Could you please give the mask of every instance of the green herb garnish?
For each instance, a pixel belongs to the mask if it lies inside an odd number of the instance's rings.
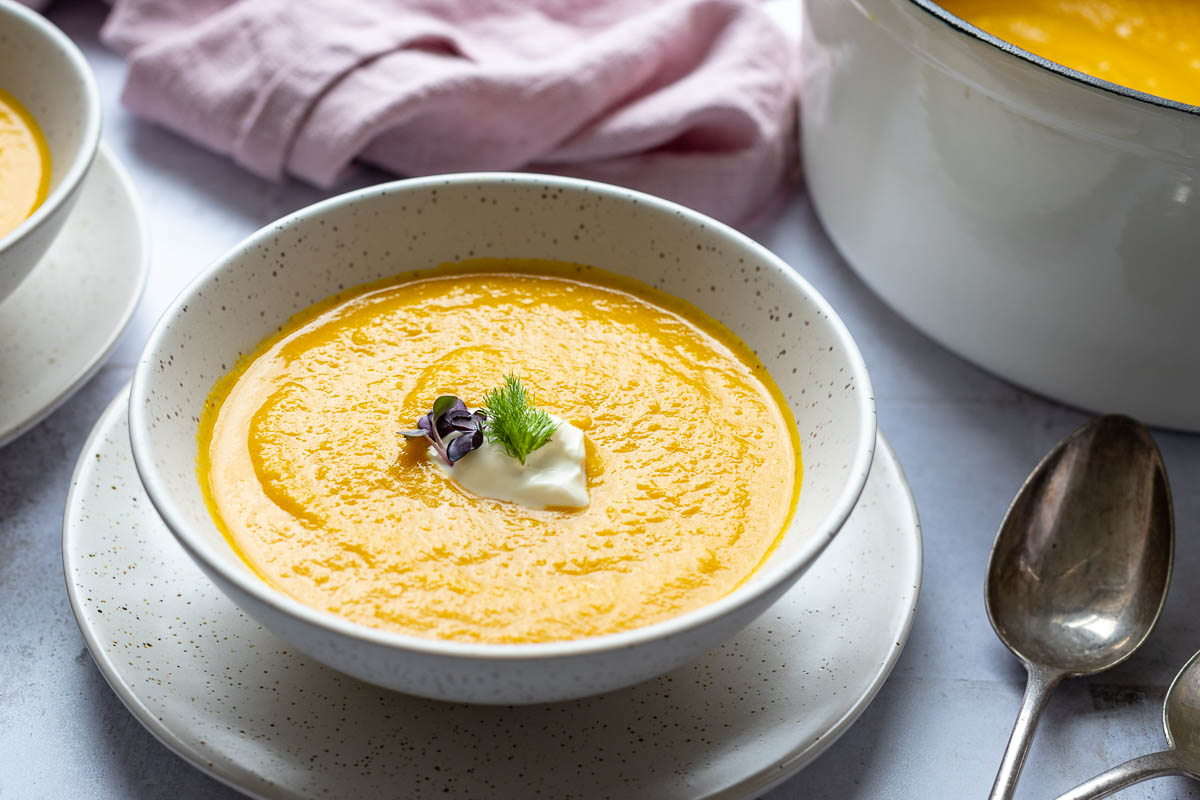
[[[488,440],[500,444],[507,454],[524,464],[527,456],[547,443],[559,426],[544,411],[531,406],[527,390],[519,378],[510,374],[505,377],[503,386],[485,395],[487,426],[484,432]]]

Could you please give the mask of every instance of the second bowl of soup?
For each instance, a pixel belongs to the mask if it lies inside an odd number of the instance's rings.
[[[626,686],[692,659],[743,627],[797,580],[842,525],[864,483],[874,444],[874,413],[866,371],[850,337],[824,300],[778,259],[738,233],[681,207],[614,187],[542,176],[472,175],[413,180],[369,189],[313,206],[260,231],[199,277],[175,302],[153,333],[137,369],[129,410],[136,463],[152,500],[175,535],[211,578],[243,608],[294,646],[341,670],[383,686],[441,699],[502,703],[560,700]]]
[[[97,87],[84,57],[68,37],[39,14],[8,0],[0,0],[0,302],[12,292],[35,267],[66,221],[94,157],[99,142],[101,111]]]

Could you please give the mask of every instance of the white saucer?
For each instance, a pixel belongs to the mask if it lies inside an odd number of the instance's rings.
[[[262,797],[574,797],[735,798],[756,796],[793,775],[837,739],[866,708],[893,667],[910,630],[921,578],[922,548],[915,506],[893,453],[881,435],[868,484],[846,527],[799,584],[747,630],[690,666],[623,691],[574,702],[524,708],[453,705],[382,691],[305,660],[245,616],[201,574],[154,513],[133,466],[126,423],[127,387],[106,410],[83,448],[73,477],[64,520],[63,555],[70,600],[85,640],[102,673],[128,708],[165,745],[201,770],[246,793]]]
[[[48,252],[27,279],[0,304],[0,446],[7,444],[49,415],[91,377],[110,353],[131,318],[142,292],[149,268],[144,222],[132,185],[117,161],[102,145],[85,181],[76,205]]]

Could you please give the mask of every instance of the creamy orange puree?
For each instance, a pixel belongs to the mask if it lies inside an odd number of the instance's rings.
[[[484,642],[539,642],[611,633],[656,622],[715,600],[745,580],[770,550],[790,520],[801,477],[799,441],[792,416],[760,361],[726,329],[691,306],[639,283],[585,266],[520,260],[479,260],[347,291],[295,317],[213,389],[201,425],[199,473],[214,515],[234,546],[263,579],[305,603],[363,624],[422,636]],[[585,431],[590,504],[582,510],[536,510],[459,491],[425,456],[426,442],[401,437],[441,394],[455,394],[475,408],[509,371],[527,380],[535,403]]]
[[[1195,0],[938,0],[944,8],[980,28],[1023,49],[1086,74],[1158,96],[1200,106],[1200,3]]]
[[[50,178],[50,156],[44,137],[32,116],[9,94],[0,89],[0,237],[7,235],[34,212],[47,196]]]

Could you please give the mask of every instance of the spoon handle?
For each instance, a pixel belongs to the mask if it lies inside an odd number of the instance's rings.
[[[1181,762],[1174,750],[1169,749],[1161,752],[1140,756],[1113,767],[1059,796],[1056,800],[1089,800],[1105,797],[1138,782],[1152,778],[1174,774],[1192,775]]]
[[[1026,663],[1028,678],[1021,708],[1015,723],[990,795],[988,800],[1010,800],[1015,789],[1020,772],[1035,732],[1036,725],[1051,693],[1065,675],[1061,672],[1037,665]]]

